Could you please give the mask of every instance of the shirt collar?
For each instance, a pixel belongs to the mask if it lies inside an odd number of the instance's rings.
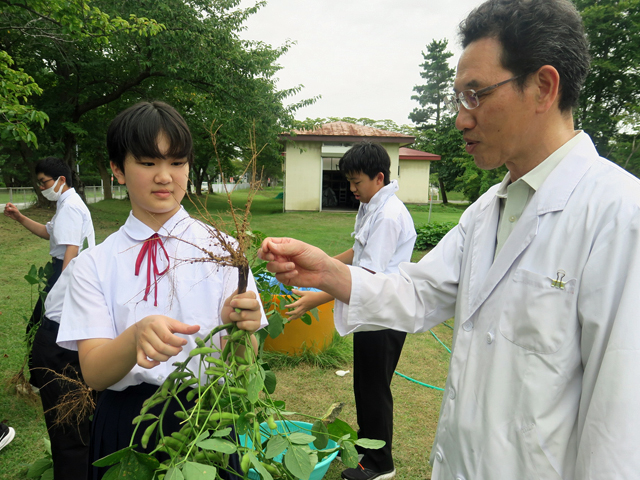
[[[75,193],[75,189],[73,188],[69,188],[69,189],[61,194],[57,201],[57,206],[61,205],[68,197]]]
[[[190,217],[182,205],[179,210],[161,226],[157,233],[162,237],[177,236],[187,227],[187,223],[182,221]],[[123,227],[124,232],[135,241],[143,241],[149,238],[156,232],[133,215],[133,212],[131,211],[128,218]]]
[[[528,185],[533,191],[537,191],[547,178],[551,172],[555,169],[566,156],[586,135],[583,131],[579,131],[576,135],[560,147],[542,162],[529,172],[518,179],[515,183],[522,181]],[[511,175],[508,171],[495,194],[500,198],[507,198],[507,190],[511,183]]]

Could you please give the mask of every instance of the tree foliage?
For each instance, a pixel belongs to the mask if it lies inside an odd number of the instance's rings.
[[[29,98],[33,95],[40,95],[43,91],[34,81],[32,77],[25,73],[22,69],[16,70],[12,68],[14,61],[5,51],[0,51],[0,108],[0,138],[4,145],[8,142],[23,142],[28,145],[38,147],[36,134],[32,131],[32,125],[39,125],[42,129],[48,119],[46,113],[36,110],[33,106],[28,104]]]
[[[423,55],[425,61],[419,66],[423,68],[420,74],[425,81],[425,85],[418,85],[413,88],[418,94],[411,97],[420,103],[420,107],[413,110],[410,117],[417,126],[418,136],[416,143],[417,148],[434,153],[441,156],[441,160],[432,163],[432,172],[437,175],[443,202],[448,203],[446,194],[447,190],[461,190],[463,179],[466,169],[475,169],[477,175],[481,175],[470,156],[465,152],[462,136],[455,126],[455,117],[448,113],[444,106],[444,97],[452,92],[455,70],[448,65],[448,60],[452,55],[447,49],[447,39],[439,41],[431,41]]]
[[[606,156],[620,164],[629,166],[627,158],[629,154],[625,146],[629,142],[633,143],[633,133],[637,134],[639,126],[638,119],[638,106],[640,102],[640,0],[576,0],[576,4],[582,15],[589,40],[592,60],[590,73],[586,80],[581,96],[581,103],[576,115],[577,122],[593,139],[601,155]]]
[[[194,135],[196,147],[196,165],[201,178],[208,170],[213,156],[208,130],[213,122],[219,127],[218,149],[224,163],[243,156],[249,147],[249,134],[255,130],[257,145],[266,145],[259,160],[263,164],[277,164],[280,160],[276,138],[281,129],[292,121],[294,109],[314,101],[310,99],[295,105],[284,106],[283,101],[302,87],[281,91],[276,90],[274,76],[279,69],[277,59],[289,49],[290,43],[274,48],[263,43],[241,40],[238,35],[244,21],[264,3],[248,8],[239,8],[239,0],[145,0],[133,2],[121,0],[41,0],[28,3],[16,0],[0,0],[0,29],[10,32],[0,38],[0,48],[12,55],[18,65],[33,77],[44,93],[33,102],[36,108],[47,113],[51,119],[44,137],[48,154],[60,154],[73,168],[78,160],[86,167],[106,171],[104,144],[95,140],[103,138],[109,121],[121,110],[140,100],[162,100],[174,105],[186,119]],[[27,166],[33,152],[24,155]]]
[[[419,65],[422,69],[420,75],[425,81],[425,85],[416,85],[413,90],[418,94],[410,97],[419,103],[420,107],[415,109],[410,113],[409,118],[418,125],[439,125],[444,106],[445,96],[451,93],[455,69],[449,66],[448,59],[454,55],[447,50],[448,40],[434,40],[426,47],[427,51],[422,53],[425,62]]]

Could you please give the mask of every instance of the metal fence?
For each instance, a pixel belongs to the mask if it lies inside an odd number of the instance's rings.
[[[26,208],[35,204],[37,199],[35,192],[32,187],[9,187],[5,188],[0,188],[0,206],[4,206],[7,202],[15,204],[20,208]],[[85,196],[88,204],[99,202],[104,199],[104,190],[102,186],[85,186]],[[112,198],[117,199],[124,199],[127,195],[127,191],[126,186],[120,185],[112,185]],[[235,184],[229,183],[226,186],[230,193],[233,189],[242,190],[250,187],[250,183],[243,183]],[[225,193],[224,184],[211,184],[214,193]],[[203,188],[203,194],[208,191]],[[196,192],[192,186],[192,193]]]

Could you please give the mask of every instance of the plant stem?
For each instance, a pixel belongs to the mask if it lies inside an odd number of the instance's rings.
[[[247,283],[248,285],[249,268],[248,264],[237,266],[239,275],[238,282],[238,294],[246,293]]]

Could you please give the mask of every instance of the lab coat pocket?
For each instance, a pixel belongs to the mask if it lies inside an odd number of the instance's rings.
[[[562,480],[562,478],[551,462],[549,458],[541,446],[538,436],[535,423],[521,428],[520,433],[524,450],[525,463],[529,474],[527,478],[533,480]]]
[[[578,327],[575,323],[575,293],[576,279],[565,279],[561,288],[554,284],[555,278],[519,268],[508,281],[512,283],[504,290],[509,300],[505,302],[500,319],[500,332],[509,341],[527,350],[542,354],[549,354],[557,352],[571,333]]]

